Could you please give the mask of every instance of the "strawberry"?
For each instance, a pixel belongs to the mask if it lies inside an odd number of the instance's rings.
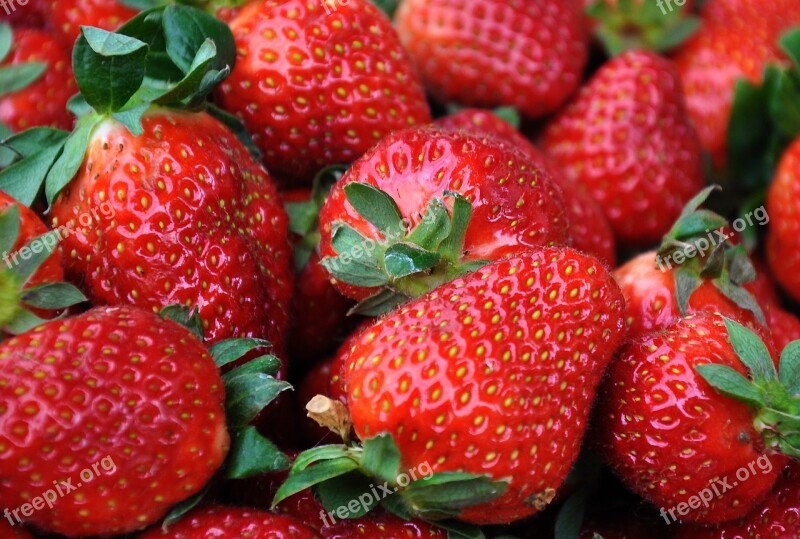
[[[399,516],[429,519],[452,517],[471,523],[507,523],[536,513],[552,501],[578,454],[595,389],[624,334],[623,301],[615,282],[597,259],[571,249],[550,247],[529,251],[491,263],[469,275],[457,279],[379,319],[345,349],[347,398],[355,430],[365,447],[323,446],[300,455],[273,503],[323,480],[316,490],[325,506],[327,494],[342,488],[335,477],[359,469],[376,481],[396,488],[383,503]]]
[[[48,17],[49,0],[23,0],[25,4],[17,0],[12,1],[8,1],[0,7],[0,20],[6,21],[16,28],[40,28],[44,27]]]
[[[787,468],[773,490],[764,502],[748,514],[744,519],[719,525],[718,527],[708,528],[692,525],[681,526],[680,530],[675,534],[675,539],[748,539],[752,538],[767,539],[787,539],[800,536],[800,464],[791,463]]]
[[[320,213],[322,263],[336,280],[334,284],[343,293],[357,300],[370,299],[358,313],[375,314],[417,296],[485,263],[533,246],[569,243],[568,224],[561,194],[545,170],[535,164],[529,164],[518,150],[496,139],[427,127],[402,131],[389,136],[354,164],[334,186]]]
[[[80,26],[90,26],[112,31],[117,29],[137,14],[137,10],[132,9],[119,0],[50,0],[50,5],[47,11],[49,18],[49,25],[53,28],[55,36],[65,45],[72,47],[81,33]]]
[[[332,185],[342,174],[338,170],[331,173],[324,173],[314,179],[314,189],[298,189],[282,193],[285,208],[289,216],[297,275],[295,291],[292,301],[292,320],[288,340],[289,352],[294,364],[313,364],[333,351],[338,343],[338,338],[348,326],[347,315],[352,305],[351,301],[339,293],[331,284],[329,274],[321,264],[319,252],[319,211]]]
[[[800,320],[793,314],[779,307],[772,307],[765,309],[765,314],[769,328],[770,328],[773,340],[777,349],[781,350],[786,347],[789,343],[796,340],[800,340]]]
[[[0,519],[0,534],[3,538],[10,539],[33,539],[33,536],[23,528],[19,527],[12,519],[8,525],[6,519]]]
[[[605,64],[580,92],[573,102],[546,127],[542,139],[542,148],[560,164],[566,173],[584,187],[603,208],[619,242],[625,245],[646,245],[660,239],[680,213],[681,209],[704,184],[700,144],[688,118],[677,73],[669,61],[653,53],[641,51],[627,52]]]
[[[245,4],[229,24],[236,38],[237,61],[231,77],[221,86],[218,97],[223,108],[241,117],[263,155],[268,170],[288,183],[309,182],[313,175],[328,165],[351,162],[392,131],[405,127],[430,122],[430,114],[423,90],[388,18],[368,0],[351,0],[344,2],[305,0],[256,0]]]
[[[141,539],[209,539],[227,537],[235,537],[253,539],[320,539],[319,534],[299,521],[289,517],[241,507],[207,506],[193,511],[182,518],[179,522],[169,525],[165,531],[161,526],[137,536]]]
[[[588,39],[580,7],[576,0],[554,0],[546,2],[530,2],[522,0],[473,0],[467,6],[459,0],[404,0],[396,13],[398,33],[421,74],[426,87],[439,101],[486,108],[511,105],[530,117],[544,116],[557,110],[579,87],[588,54]]]
[[[767,260],[773,275],[784,290],[796,300],[800,298],[800,230],[799,205],[796,198],[800,192],[800,138],[798,138],[785,153],[781,160],[773,182],[769,189],[767,197],[766,211],[770,219],[770,227],[767,238]]]
[[[728,133],[737,80],[743,79],[759,85],[766,65],[786,62],[786,57],[780,49],[778,41],[781,34],[800,23],[800,4],[793,0],[777,0],[770,2],[758,0],[716,0],[704,4],[701,12],[702,20],[701,29],[676,53],[675,62],[685,90],[687,107],[703,146],[712,156],[716,165],[722,167],[726,162]]]
[[[127,307],[97,308],[72,318],[49,322],[0,344],[0,506],[22,509],[11,512],[15,520],[24,519],[43,529],[67,535],[112,535],[136,530],[162,517],[172,505],[198,492],[220,466],[228,450],[222,381],[209,352],[190,330],[148,312]],[[50,490],[55,495],[59,486],[57,502],[33,512],[23,507],[37,494]]]
[[[0,33],[9,40],[4,42],[11,47],[0,50],[0,79],[4,95],[0,96],[0,121],[13,131],[21,131],[30,127],[45,126],[68,129],[72,127],[72,119],[66,108],[68,100],[78,91],[71,70],[71,60],[67,51],[52,37],[46,31],[35,29],[20,29],[12,30],[7,24],[0,24]]]
[[[610,265],[614,265],[616,257],[614,246],[614,237],[609,223],[599,205],[578,185],[564,174],[558,165],[529,142],[513,125],[488,111],[477,109],[464,109],[456,113],[437,120],[437,125],[445,128],[465,131],[485,136],[493,136],[515,146],[526,154],[530,163],[539,168],[545,169],[564,194],[564,200],[569,222],[569,231],[574,247],[593,255]]]
[[[96,304],[131,304],[156,311],[174,303],[198,308],[205,334],[213,344],[234,336],[268,338],[278,350],[282,349],[292,291],[291,250],[288,240],[288,220],[270,176],[226,125],[202,110],[196,112],[176,109],[200,109],[213,81],[223,79],[234,56],[232,35],[225,24],[196,9],[175,5],[140,16],[132,27],[141,33],[163,34],[165,27],[179,23],[169,38],[198,45],[197,51],[181,46],[181,54],[165,55],[167,44],[153,36],[152,46],[131,37],[86,27],[75,48],[75,70],[86,108],[72,134],[57,147],[47,166],[38,168],[36,180],[19,181],[29,162],[41,163],[47,147],[23,159],[0,175],[0,185],[12,185],[23,199],[33,200],[43,182],[55,227],[66,226],[74,230],[61,244],[68,276],[81,285]],[[110,61],[105,54],[114,54],[115,69],[142,75],[136,82],[98,76],[98,69]],[[142,76],[158,62],[158,73],[169,71],[163,58],[173,58],[172,71],[185,72],[184,79],[155,80]],[[109,52],[94,42],[111,39],[128,47],[127,53]]]
[[[449,535],[441,529],[421,521],[407,521],[384,511],[377,511],[356,519],[338,520],[337,522],[322,527],[320,533],[324,539],[349,539],[365,537],[372,537],[384,539],[414,539],[445,538]]]
[[[780,358],[780,374],[775,370],[773,349],[747,328],[716,313],[702,313],[681,319],[664,329],[639,338],[625,347],[610,371],[598,414],[603,448],[610,464],[631,488],[661,508],[661,517],[673,522],[677,519],[701,523],[718,523],[744,516],[766,497],[775,483],[787,458],[776,451],[798,456],[794,415],[800,406],[796,393],[799,382],[796,378],[798,359],[797,346],[787,348]]]

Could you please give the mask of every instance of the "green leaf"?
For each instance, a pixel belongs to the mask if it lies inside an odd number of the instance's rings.
[[[0,172],[0,188],[26,206],[32,205],[39,193],[49,171],[58,157],[62,152],[67,136],[67,132],[63,132],[63,139],[48,146],[44,146],[38,151],[27,156]]]
[[[448,539],[484,539],[486,537],[481,528],[475,525],[462,522],[456,520],[450,519],[448,520],[431,521],[429,523],[448,532]]]
[[[428,251],[415,245],[408,243],[398,243],[389,247],[386,251],[384,257],[384,262],[387,273],[394,278],[400,278],[417,273],[429,271],[437,265],[441,259],[439,253]]]
[[[13,135],[12,131],[4,122],[0,121],[0,170],[1,170],[11,165],[18,157],[12,150],[4,145],[3,141],[4,141]]]
[[[367,250],[368,241],[366,237],[344,222],[335,222],[331,239],[331,245],[335,252],[343,257],[349,256],[356,261],[378,269],[380,268],[380,264],[375,256]]]
[[[269,440],[260,434],[255,427],[247,426],[233,434],[231,444],[231,449],[226,462],[226,477],[234,479],[242,479],[262,474],[282,471],[288,469],[291,463],[289,458]]]
[[[243,357],[248,353],[255,349],[263,347],[270,347],[271,343],[265,340],[250,338],[234,338],[225,340],[211,346],[210,351],[217,367],[221,368]]]
[[[68,101],[67,106],[68,111],[77,117],[85,116],[94,112],[94,110],[86,101],[84,97],[80,94],[76,94]]]
[[[148,47],[146,43],[131,37],[91,27],[82,27],[82,34],[78,39],[73,50],[73,63],[76,80],[86,101],[98,112],[108,114],[122,109],[143,83]]]
[[[380,9],[390,18],[392,18],[398,6],[399,6],[400,0],[372,0],[373,3]],[[343,5],[346,5],[347,1],[339,0],[326,0],[332,2],[335,6],[337,1]],[[321,0],[324,2],[325,0]]]
[[[779,42],[782,49],[793,61],[797,67],[800,67],[800,29],[795,28],[782,35]]]
[[[4,257],[10,253],[19,237],[20,227],[20,211],[18,206],[14,205],[10,205],[6,210],[0,212],[0,254]]]
[[[396,291],[388,289],[384,289],[360,302],[349,311],[348,315],[360,315],[373,317],[385,314],[393,310],[400,305],[408,301],[409,297]]]
[[[197,93],[201,87],[204,78],[209,71],[216,57],[216,47],[214,43],[211,39],[207,39],[199,49],[185,77],[162,96],[155,100],[155,103],[162,104],[177,103]]]
[[[2,141],[2,145],[12,150],[21,158],[27,158],[49,148],[63,143],[69,135],[67,131],[45,127],[35,127],[9,137]]]
[[[33,239],[20,250],[17,264],[14,271],[20,283],[25,284],[36,271],[53,252],[58,243],[61,239],[58,232],[54,231],[50,231]]]
[[[788,344],[781,353],[779,371],[779,378],[782,384],[786,387],[790,394],[795,395],[800,395],[800,340],[796,340]]]
[[[584,517],[588,500],[592,492],[592,488],[581,488],[569,496],[559,510],[555,525],[555,530],[554,539],[578,539],[583,525]]]
[[[369,478],[357,471],[353,471],[344,475],[338,476],[316,485],[315,491],[321,503],[327,511],[335,514],[337,518],[353,519],[362,517],[374,508],[381,500],[373,495],[370,491],[374,485]]]
[[[394,483],[400,470],[401,456],[400,452],[391,435],[387,433],[382,433],[375,437],[367,439],[363,443],[363,450],[361,466],[369,475],[390,483]]]
[[[735,304],[743,309],[750,311],[762,325],[767,326],[763,312],[752,294],[744,288],[731,283],[727,273],[723,273],[721,277],[712,281],[713,285]]]
[[[406,488],[403,494],[406,500],[425,514],[458,516],[463,509],[489,502],[499,497],[506,491],[508,484],[502,481],[494,481],[488,476],[454,472],[446,472],[436,474],[412,483]]]
[[[311,465],[324,460],[331,460],[343,458],[350,458],[352,454],[351,448],[343,444],[335,444],[331,445],[319,446],[308,450],[298,455],[293,464],[291,469],[292,473],[301,472]]]
[[[713,387],[720,392],[728,396],[757,407],[761,407],[765,405],[764,397],[759,389],[749,380],[733,369],[725,365],[707,364],[695,366],[698,373]]]
[[[261,160],[261,153],[257,146],[253,142],[251,135],[247,130],[241,120],[235,116],[225,111],[212,103],[206,104],[206,112],[221,122],[233,132],[239,140],[257,160]]]
[[[679,20],[674,24],[670,25],[667,31],[663,32],[654,43],[654,50],[659,51],[668,51],[677,47],[682,44],[700,29],[702,22],[701,18],[696,16],[688,16]]]
[[[2,328],[5,333],[12,335],[19,335],[25,333],[47,321],[24,309],[19,309],[15,314],[14,318]]]
[[[191,71],[197,53],[208,39],[212,39],[216,47],[217,53],[212,64],[213,69],[219,71],[226,68],[233,69],[236,59],[236,48],[233,35],[229,27],[223,22],[213,16],[198,9],[181,5],[169,5],[163,13],[163,25],[166,38],[166,49],[170,58],[185,74]]]
[[[440,248],[439,252],[443,258],[454,263],[458,262],[461,258],[463,254],[466,232],[472,216],[472,205],[468,200],[458,193],[452,192],[446,192],[445,196],[453,197],[453,207],[451,221],[451,228],[449,236],[445,239]]]
[[[39,79],[47,69],[47,63],[43,62],[32,62],[7,66],[0,68],[0,96],[2,96],[19,91],[29,86]]]
[[[89,300],[87,299],[81,291],[71,284],[62,282],[44,284],[36,287],[25,289],[21,299],[23,303],[32,307],[43,309],[63,309]]]
[[[794,71],[781,71],[778,77],[776,91],[770,103],[771,116],[774,124],[780,133],[789,139],[795,139],[800,133],[800,74]]]
[[[332,276],[341,281],[358,286],[369,287],[379,287],[388,284],[388,277],[386,273],[370,265],[355,261],[346,259],[341,257],[330,257],[326,258],[321,261],[322,265],[327,269]]]
[[[287,480],[278,490],[272,503],[273,508],[282,501],[287,498],[310,487],[331,479],[348,473],[358,468],[358,463],[349,458],[339,458],[320,462],[297,473],[291,472]]]
[[[135,9],[141,10],[145,10],[154,8],[162,6],[167,4],[169,0],[117,0],[122,4]]]
[[[246,373],[226,380],[226,416],[230,428],[243,427],[249,423],[271,402],[282,392],[292,388],[290,384],[263,373]]]
[[[144,115],[150,108],[150,103],[143,103],[125,107],[123,110],[112,113],[111,117],[125,126],[131,134],[137,137],[141,136],[144,131],[142,123],[142,119]]]
[[[681,266],[674,271],[676,303],[682,315],[686,315],[688,308],[688,304],[692,295],[703,282],[696,274],[696,273],[687,267]]]
[[[276,376],[280,370],[281,366],[281,361],[274,355],[268,354],[248,361],[242,365],[237,367],[229,372],[222,375],[222,378],[225,383],[234,378],[246,374],[266,374],[270,376]]]
[[[741,79],[736,83],[733,103],[727,136],[728,158],[728,167],[742,188],[753,189],[766,185],[771,173],[764,157],[768,153],[767,149],[774,139],[773,128],[770,121],[769,106],[769,80],[778,78],[777,71],[773,68],[767,70],[764,87],[756,86],[745,79]]]
[[[369,184],[352,182],[344,187],[346,198],[356,212],[373,225],[387,237],[392,237],[405,234],[405,229],[400,211],[392,198],[385,192]]]
[[[6,59],[12,48],[13,40],[13,31],[11,26],[7,22],[2,22],[0,25],[0,63]]]
[[[743,364],[747,367],[756,382],[767,381],[773,381],[777,379],[777,374],[770,353],[761,339],[753,332],[736,321],[726,318],[725,323],[729,336],[730,342]]]
[[[451,229],[450,216],[446,208],[442,199],[434,198],[430,202],[426,211],[421,221],[411,232],[406,238],[406,242],[415,244],[426,250],[431,251],[437,250],[443,241],[450,235]]]
[[[78,172],[83,162],[94,129],[103,119],[97,115],[83,117],[79,120],[75,130],[65,141],[62,153],[52,166],[47,174],[45,181],[45,193],[47,202],[50,207],[63,188],[71,182]]]
[[[189,330],[202,341],[204,340],[204,334],[202,320],[197,309],[190,309],[184,305],[174,304],[162,308],[159,314],[164,319],[173,321]]]
[[[206,496],[210,488],[210,482],[202,490],[174,506],[172,508],[162,521],[161,525],[161,529],[166,533],[169,527],[181,520],[184,516],[200,505]]]
[[[499,118],[512,126],[515,130],[519,130],[521,123],[521,117],[517,109],[513,107],[506,106],[504,107],[499,107],[492,110],[493,114]]]

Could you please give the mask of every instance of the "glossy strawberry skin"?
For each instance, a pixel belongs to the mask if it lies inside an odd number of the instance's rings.
[[[723,524],[714,528],[708,528],[690,525],[682,526],[675,535],[675,539],[788,539],[800,536],[800,466],[796,463],[790,463],[773,490],[760,506],[747,515],[744,519]]]
[[[616,256],[613,232],[601,208],[585,191],[563,172],[555,162],[538,149],[510,124],[489,111],[478,109],[462,109],[456,113],[436,120],[436,124],[443,128],[459,130],[487,136],[493,136],[515,146],[526,154],[530,163],[546,170],[555,183],[562,191],[569,222],[569,231],[574,247],[597,257],[611,266],[615,265]]]
[[[338,520],[330,525],[326,525],[321,528],[320,533],[324,539],[345,539],[368,538],[395,539],[413,539],[444,538],[448,537],[447,532],[421,521],[416,520],[405,521],[383,510],[376,510],[358,519]]]
[[[598,260],[568,248],[541,248],[489,264],[474,273],[451,282],[383,317],[362,333],[347,353],[346,380],[349,405],[357,435],[363,440],[384,432],[390,433],[400,449],[403,466],[411,470],[427,462],[434,472],[458,471],[488,475],[496,479],[511,479],[507,492],[494,501],[465,510],[458,518],[475,523],[507,523],[536,513],[535,501],[549,502],[562,483],[578,453],[595,390],[612,355],[624,337],[623,300],[616,284]]]
[[[765,309],[765,315],[777,350],[782,350],[791,342],[800,339],[800,320],[793,314],[779,307],[772,307]]]
[[[702,505],[681,516],[683,520],[702,523],[717,523],[743,516],[764,498],[774,485],[786,461],[784,456],[767,453],[760,435],[753,426],[753,416],[748,406],[716,392],[694,369],[698,364],[724,364],[746,376],[746,370],[730,344],[722,316],[714,313],[702,313],[681,319],[664,329],[639,338],[624,347],[611,368],[603,390],[597,417],[600,427],[601,444],[609,463],[630,488],[659,507],[674,509],[713,484],[715,478],[727,479],[731,489],[712,497],[708,507]],[[739,469],[755,463],[760,458],[768,458],[772,467],[771,472],[758,470],[745,481],[737,482],[736,474]]]
[[[383,240],[381,233],[357,213],[346,199],[344,187],[353,181],[378,187],[393,198],[402,216],[415,224],[419,222],[433,198],[442,198],[445,191],[456,191],[472,203],[472,216],[466,231],[463,261],[494,260],[535,246],[569,244],[568,222],[562,196],[545,170],[527,163],[524,154],[496,139],[426,127],[402,131],[389,136],[354,164],[334,186],[320,213],[321,238],[320,251],[323,258],[336,255],[330,242],[334,223],[341,220],[371,240]],[[337,281],[335,285],[342,293],[359,300],[373,294],[375,289],[353,286]]]
[[[61,497],[53,507],[30,515],[30,522],[43,529],[67,535],[113,535],[139,529],[163,516],[171,506],[201,489],[221,465],[229,446],[223,407],[224,389],[217,369],[206,348],[187,329],[148,312],[128,307],[94,309],[80,316],[49,322],[0,346],[0,506],[14,508],[31,501],[32,496],[53,487],[53,481],[73,478],[75,487],[83,480],[78,494]],[[110,457],[89,482],[79,476],[80,471],[102,461]]]
[[[9,257],[3,260],[4,265],[14,264],[13,253],[17,252],[32,240],[48,232],[48,228],[34,212],[3,191],[0,191],[0,213],[6,212],[11,205],[16,206],[20,213],[20,231],[19,236],[13,247]],[[61,264],[62,260],[60,252],[55,250],[45,261],[31,277],[25,287],[30,288],[47,283],[60,282],[65,278]],[[6,257],[6,253],[0,253],[0,256]]]
[[[726,163],[727,137],[736,81],[741,78],[760,85],[765,65],[773,63],[783,63],[787,60],[778,43],[780,35],[800,23],[800,4],[792,0],[778,0],[771,2],[756,0],[717,0],[705,3],[701,12],[702,22],[700,29],[676,54],[675,61],[685,88],[687,107],[704,148],[711,153],[718,167]]]
[[[47,69],[38,79],[25,88],[0,98],[0,121],[16,132],[33,127],[44,126],[71,130],[73,122],[72,116],[66,109],[67,102],[77,91],[77,86],[72,73],[70,53],[57,41],[43,30],[29,28],[14,30],[14,41],[12,49],[2,66],[17,65],[23,63],[42,62],[47,63]]]
[[[576,99],[547,126],[541,140],[543,149],[561,165],[566,173],[584,187],[605,211],[619,242],[626,246],[651,244],[659,241],[679,215],[684,205],[704,186],[704,178],[700,142],[687,115],[679,78],[671,62],[651,52],[631,50],[606,63],[588,84],[582,88]]]
[[[287,327],[293,277],[287,218],[270,177],[229,130],[207,115],[153,110],[143,117],[144,135],[135,138],[121,125],[109,119],[95,128],[85,160],[76,178],[63,190],[53,205],[53,224],[73,224],[85,214],[97,214],[97,221],[70,234],[61,244],[69,277],[80,283],[94,301],[101,304],[132,304],[154,310],[173,304],[197,306],[203,322],[206,338],[213,342],[232,337],[255,337],[268,339],[281,351]]]
[[[579,86],[588,54],[588,40],[579,3],[573,0],[557,0],[545,2],[531,2],[524,0],[405,0],[396,13],[398,32],[423,78],[426,88],[441,102],[456,102],[462,105],[489,108],[503,105],[514,106],[527,116],[539,117],[557,110]]]
[[[321,539],[316,532],[299,521],[289,517],[258,510],[240,507],[208,506],[193,511],[164,531],[160,526],[140,535],[138,539],[210,539],[226,537],[238,537],[252,539]]]
[[[33,539],[33,536],[23,528],[14,520],[12,515],[13,526],[7,522],[5,518],[0,521],[0,536],[6,539]]]
[[[49,0],[28,0],[27,4],[23,6],[18,2],[13,3],[7,2],[7,8],[10,13],[6,13],[6,8],[0,6],[0,21],[4,21],[9,23],[15,28],[43,28],[48,18]]]
[[[781,160],[773,182],[768,191],[766,209],[770,219],[770,227],[767,237],[767,260],[774,277],[785,291],[796,300],[800,300],[800,206],[798,202],[800,195],[800,138],[788,148]]]
[[[241,117],[261,150],[268,170],[287,183],[307,183],[316,172],[328,165],[352,162],[391,131],[430,122],[430,112],[421,86],[388,18],[367,0],[355,0],[334,3],[336,8],[327,13],[328,4],[314,0],[256,0],[244,6],[230,24],[236,39],[238,58],[232,74],[221,86],[218,96],[223,107]]]
[[[615,270],[614,275],[625,297],[626,321],[630,335],[635,336],[643,335],[662,329],[682,317],[676,298],[675,287],[675,270],[678,266],[673,264],[671,269],[664,260],[661,267],[657,266],[656,252],[649,251],[634,258]],[[760,325],[754,314],[738,306],[725,296],[709,280],[705,280],[693,294],[688,301],[687,312],[692,313],[706,311],[719,312],[755,327]]]
[[[48,12],[49,25],[53,30],[55,36],[71,49],[80,34],[80,26],[92,26],[112,31],[117,29],[139,12],[126,6],[117,0],[51,0]]]

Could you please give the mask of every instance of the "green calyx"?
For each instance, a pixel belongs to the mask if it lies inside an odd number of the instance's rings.
[[[758,86],[743,78],[737,81],[727,137],[728,158],[726,175],[734,180],[736,187],[743,192],[764,191],[771,181],[775,170],[785,150],[800,134],[800,28],[785,33],[780,40],[780,46],[790,61],[789,65],[768,65],[764,71],[762,84]]]
[[[47,68],[47,64],[43,62],[27,62],[25,63],[0,67],[0,97],[22,90],[26,88],[38,80],[45,72]],[[10,25],[6,23],[0,23],[0,63],[6,60],[11,51],[13,43],[13,31]]]
[[[378,289],[377,293],[354,308],[354,312],[367,315],[381,314],[410,299],[424,294],[438,286],[485,265],[486,261],[462,261],[465,235],[472,213],[471,203],[456,192],[446,191],[442,198],[432,198],[425,212],[415,223],[403,218],[398,207],[390,195],[371,185],[360,183],[349,183],[344,189],[348,201],[358,214],[375,227],[382,236],[377,240],[369,239],[344,222],[333,222],[331,245],[338,256],[324,258],[322,263],[335,279],[352,285]],[[452,199],[452,212],[448,211],[446,203]]]
[[[786,346],[781,355],[777,371],[766,346],[754,332],[734,321],[726,318],[725,322],[731,344],[749,373],[749,379],[730,367],[723,365],[706,364],[697,366],[696,371],[718,392],[747,404],[754,409],[754,425],[769,449],[800,460],[800,341],[795,341]]]
[[[273,501],[273,507],[287,498],[311,487],[323,506],[339,519],[360,517],[380,505],[404,519],[417,518],[447,530],[454,537],[482,537],[480,530],[454,520],[467,508],[490,502],[503,494],[508,486],[508,481],[494,481],[489,476],[457,472],[433,473],[427,464],[408,470],[402,467],[400,451],[390,435],[385,433],[364,441],[363,446],[351,445],[332,445],[317,447],[300,454],[291,467],[288,478],[278,491]],[[359,500],[358,507],[349,508],[351,500]]]
[[[66,282],[48,283],[32,287],[27,286],[31,278],[54,251],[60,239],[58,232],[49,232],[31,240],[27,245],[17,251],[12,250],[19,236],[20,228],[20,212],[17,206],[13,205],[0,214],[0,255],[2,259],[0,266],[0,334],[13,335],[23,333],[47,321],[32,313],[32,309],[47,310],[61,310],[88,300],[78,289]]]
[[[733,245],[724,229],[729,223],[725,218],[707,209],[700,209],[712,192],[719,189],[718,185],[706,188],[689,201],[670,231],[665,235],[656,257],[656,267],[663,271],[672,270],[674,274],[676,301],[681,313],[685,315],[692,295],[704,282],[709,281],[726,297],[738,306],[751,312],[764,325],[764,315],[755,298],[742,286],[756,279],[756,272],[743,245]]]
[[[115,32],[84,26],[73,50],[73,69],[81,92],[70,101],[68,108],[80,119],[72,133],[46,128],[36,128],[3,140],[2,146],[16,157],[0,174],[0,187],[28,205],[40,194],[43,184],[47,202],[51,204],[60,191],[73,179],[82,164],[94,130],[104,121],[111,119],[121,123],[135,136],[143,134],[142,117],[152,107],[162,107],[192,111],[207,110],[228,125],[237,124],[236,120],[214,107],[207,107],[206,97],[232,70],[236,57],[233,35],[226,24],[203,11],[184,5],[171,5],[145,10]],[[253,145],[243,129],[237,129],[237,136]]]
[[[700,28],[700,17],[688,14],[684,1],[681,6],[674,0],[618,0],[614,6],[606,0],[599,0],[587,8],[587,14],[599,22],[595,34],[612,57],[629,50],[642,49],[664,52],[676,48]]]
[[[295,244],[294,257],[296,271],[301,271],[306,265],[313,252],[318,250],[321,237],[319,226],[319,213],[332,187],[341,178],[347,167],[343,165],[332,165],[319,172],[313,180],[311,198],[305,202],[287,202],[284,206],[289,217],[290,225],[290,231],[300,237],[300,241]]]

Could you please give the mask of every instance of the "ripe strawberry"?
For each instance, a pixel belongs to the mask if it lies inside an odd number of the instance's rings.
[[[545,128],[541,147],[560,164],[566,173],[586,189],[604,210],[619,242],[625,245],[645,245],[658,241],[680,213],[681,209],[704,184],[700,144],[687,116],[679,79],[673,65],[667,60],[653,53],[631,50],[604,65],[581,91],[574,101]]]
[[[234,336],[267,338],[280,350],[288,323],[287,311],[291,295],[292,277],[287,218],[270,177],[228,129],[206,113],[175,112],[156,109],[143,116],[143,134],[134,137],[122,124],[108,118],[98,125],[92,133],[82,167],[53,203],[53,225],[68,224],[73,226],[83,215],[97,213],[99,221],[80,227],[62,242],[68,274],[85,288],[95,302],[110,304],[128,303],[156,310],[173,303],[198,307],[206,335],[212,343]],[[105,202],[112,210],[97,211]]]
[[[790,463],[783,475],[767,498],[759,507],[752,511],[742,520],[729,522],[713,528],[707,528],[691,525],[681,526],[674,539],[788,539],[800,536],[800,465],[796,463]]]
[[[363,538],[400,539],[423,539],[444,538],[448,537],[447,532],[428,523],[416,520],[408,521],[399,518],[385,511],[377,511],[356,519],[339,520],[331,525],[326,525],[321,528],[320,533],[324,539],[348,539]]]
[[[661,508],[662,517],[702,523],[716,523],[741,517],[754,508],[771,490],[786,460],[776,449],[795,455],[793,425],[781,416],[786,407],[798,405],[789,394],[798,382],[793,374],[797,357],[782,356],[780,380],[774,366],[775,351],[743,326],[715,313],[702,313],[681,319],[663,330],[642,337],[627,345],[611,368],[598,414],[602,443],[608,461],[629,487]],[[753,377],[752,383],[745,378],[749,370]]]
[[[208,351],[190,330],[150,313],[129,307],[94,309],[74,318],[49,322],[0,344],[0,507],[19,508],[37,494],[61,486],[64,492],[53,505],[21,517],[42,529],[67,535],[113,535],[138,529],[162,517],[172,505],[199,491],[221,465],[228,448],[222,380]]]
[[[506,523],[534,514],[551,502],[577,456],[595,389],[624,334],[622,297],[612,278],[597,259],[568,248],[541,248],[497,261],[444,285],[384,317],[358,335],[356,342],[346,348],[348,401],[356,433],[364,443],[364,451],[347,446],[322,446],[298,457],[287,483],[280,489],[275,502],[321,480],[316,468],[322,465],[331,473],[324,478],[353,471],[360,463],[362,471],[399,489],[398,495],[389,498],[394,512],[420,517],[452,516],[471,523]],[[405,485],[398,473],[424,472],[426,464],[434,475]],[[319,488],[336,489],[336,483],[322,483]]]
[[[359,301],[370,297],[369,306],[391,307],[411,297],[416,297],[484,263],[535,246],[569,243],[568,224],[561,194],[543,168],[526,162],[526,157],[514,148],[495,139],[427,127],[402,131],[389,136],[354,164],[333,188],[320,213],[322,262],[336,280],[334,284],[343,293]]]
[[[17,0],[13,2],[7,2],[0,7],[0,20],[7,22],[16,28],[40,28],[44,27],[48,17],[49,0],[28,0],[24,6]]]
[[[779,0],[768,2],[757,0],[716,0],[704,4],[701,12],[702,20],[701,28],[679,51],[674,59],[685,90],[687,108],[704,148],[711,153],[717,166],[724,166],[726,158],[728,131],[736,81],[742,78],[760,85],[766,64],[786,62],[786,57],[777,43],[781,34],[800,23],[800,4],[794,0]]]
[[[588,54],[588,38],[579,4],[574,0],[554,0],[546,2],[530,2],[522,0],[474,0],[467,5],[459,0],[404,0],[396,14],[398,33],[422,76],[426,87],[439,101],[486,108],[505,105],[515,107],[529,117],[541,117],[557,110],[579,87]]]
[[[327,165],[351,162],[392,131],[429,122],[430,114],[423,90],[388,18],[368,0],[341,2],[310,0],[255,0],[245,5],[230,22],[236,41],[238,57],[234,71],[218,92],[219,101],[225,109],[241,117],[264,156],[264,161],[269,171],[289,183],[306,182]]]
[[[0,50],[0,81],[5,92],[0,99],[0,121],[13,131],[21,131],[31,127],[42,126],[70,129],[73,123],[72,118],[66,108],[67,102],[78,90],[72,74],[69,52],[45,31],[36,29],[15,29],[12,34],[11,49]],[[12,32],[6,24],[0,24],[0,33]]]
[[[33,536],[27,531],[19,526],[12,520],[13,524],[6,523],[6,519],[0,519],[0,535],[6,539],[33,539]]]
[[[294,364],[312,364],[334,351],[340,336],[344,335],[349,324],[346,317],[353,303],[337,291],[331,283],[327,270],[322,266],[319,251],[319,212],[333,182],[340,177],[341,172],[328,176],[328,180],[315,179],[314,190],[298,189],[282,193],[285,208],[289,216],[297,277],[292,306],[291,326],[288,340],[289,352]],[[320,185],[321,181],[334,180],[326,185]]]
[[[784,290],[796,300],[800,299],[800,224],[798,196],[800,192],[800,138],[791,145],[782,158],[767,197],[766,211],[770,218],[770,227],[767,238],[767,260],[773,275]]]
[[[210,539],[222,537],[256,539],[320,539],[319,534],[299,521],[289,517],[241,507],[207,506],[193,511],[176,523],[169,525],[166,531],[160,526],[139,535],[139,539]]]
[[[440,127],[464,131],[485,136],[493,136],[517,147],[527,155],[530,163],[547,171],[551,178],[562,190],[569,223],[569,232],[575,248],[593,255],[610,265],[615,265],[616,258],[613,232],[600,206],[575,182],[568,178],[554,161],[540,151],[510,124],[491,112],[479,109],[464,109],[456,113],[442,118],[436,122]]]
[[[117,29],[139,12],[127,6],[119,0],[51,0],[48,11],[49,23],[53,30],[56,37],[66,45],[72,47],[79,36],[81,26],[90,26],[112,31]]]

